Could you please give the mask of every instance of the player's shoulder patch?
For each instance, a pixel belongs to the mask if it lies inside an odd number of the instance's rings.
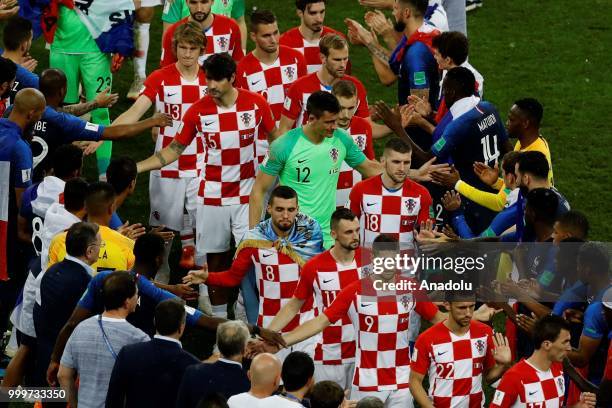
[[[500,405],[503,401],[505,394],[504,392],[498,389],[495,393],[492,402],[493,404]]]
[[[432,146],[438,151],[442,150],[445,145],[446,145],[446,141],[444,137],[442,137]]]
[[[415,85],[426,85],[427,81],[426,75],[425,71],[417,71],[413,73],[413,81]]]
[[[99,126],[100,125],[89,122],[86,122],[85,129],[89,131],[97,132],[99,130]]]

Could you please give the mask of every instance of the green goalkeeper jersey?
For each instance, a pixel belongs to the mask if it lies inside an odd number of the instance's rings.
[[[245,13],[245,0],[215,0],[211,9],[211,13],[222,15],[236,19],[243,17]],[[174,23],[190,15],[186,0],[166,0],[162,15],[162,20],[167,23]]]
[[[57,52],[74,54],[97,53],[101,52],[99,48],[86,27],[82,22],[75,10],[63,6],[59,6],[57,28],[55,32],[54,39],[51,45],[51,50]]]
[[[331,137],[326,138],[319,144],[312,143],[306,136],[301,128],[295,128],[271,143],[269,154],[259,169],[269,175],[279,177],[281,185],[289,186],[297,192],[300,211],[316,219],[319,223],[323,231],[326,249],[332,246],[333,241],[330,235],[330,218],[336,207],[336,193],[339,173],[343,160],[354,169],[365,161],[366,157],[346,131],[338,128]]]

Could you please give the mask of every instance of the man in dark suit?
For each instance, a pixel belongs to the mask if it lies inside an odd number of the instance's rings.
[[[247,327],[242,321],[229,321],[219,325],[217,329],[217,346],[221,356],[215,363],[209,364],[205,363],[190,367],[185,371],[176,402],[176,408],[195,408],[201,399],[212,393],[219,393],[227,399],[234,395],[246,392],[250,389],[250,382],[242,366],[242,361],[246,348],[247,342],[250,335]]]
[[[122,348],[117,357],[111,376],[106,402],[106,408],[135,407],[152,408],[157,407],[166,408],[174,405],[181,380],[185,371],[189,366],[199,363],[198,359],[191,354],[183,350],[179,340],[184,333],[186,322],[186,314],[183,301],[178,299],[169,299],[159,303],[155,309],[155,320],[156,334],[151,341],[129,345]]]
[[[98,255],[100,251],[101,239],[98,225],[86,222],[80,222],[72,225],[66,234],[66,248],[67,254],[64,260],[50,267],[42,276],[40,283],[40,298],[34,306],[33,313],[34,324],[38,343],[35,381],[36,385],[47,386],[46,379],[46,371],[56,339],[61,329],[71,315],[74,308],[87,287],[94,273],[91,265],[98,261]]]

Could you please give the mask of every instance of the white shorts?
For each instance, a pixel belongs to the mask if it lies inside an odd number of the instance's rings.
[[[162,0],[140,0],[141,6],[140,4],[141,9],[143,7],[153,7],[157,6],[162,5]]]
[[[320,335],[316,335],[311,337],[293,345],[293,346],[285,348],[279,351],[275,354],[279,359],[282,363],[289,354],[294,351],[301,351],[307,353],[312,359],[314,356],[315,346],[320,339]]]
[[[414,408],[414,400],[412,395],[408,388],[398,389],[400,390],[378,391],[360,391],[354,386],[353,386],[350,397],[351,400],[360,400],[371,395],[378,398],[384,403],[384,408]]]
[[[249,204],[238,204],[240,205],[220,206],[198,205],[196,219],[196,259],[208,253],[221,253],[229,250],[231,237],[233,235],[236,245],[239,243],[248,230],[249,212]]]
[[[189,178],[165,178],[154,175],[150,175],[149,185],[150,207],[150,225],[157,226],[164,225],[169,229],[175,231],[181,231],[183,228],[183,214],[186,209],[191,218],[192,225],[194,224],[197,202],[197,194],[199,185],[199,181],[197,177]]]
[[[355,363],[348,363],[336,365],[328,365],[317,363],[315,361],[315,368],[314,377],[316,382],[325,381],[332,381],[341,386],[343,390],[349,390],[351,389],[355,366]]]

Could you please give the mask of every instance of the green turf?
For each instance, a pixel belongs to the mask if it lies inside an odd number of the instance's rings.
[[[485,99],[495,103],[503,118],[515,99],[531,96],[540,100],[545,108],[542,132],[551,146],[556,185],[568,199],[573,207],[586,213],[592,226],[591,239],[608,240],[612,237],[612,227],[605,221],[610,214],[612,196],[605,186],[610,168],[609,153],[610,130],[604,125],[611,116],[608,103],[612,88],[607,69],[611,63],[608,47],[612,42],[612,31],[604,13],[609,0],[585,0],[576,9],[576,3],[568,0],[516,0],[512,1],[486,0],[484,7],[467,15],[471,49],[470,62],[485,76],[484,89]],[[395,104],[395,87],[386,88],[378,83],[367,52],[360,47],[351,47],[353,73],[365,83],[370,103],[381,99]],[[120,211],[122,218],[131,222],[148,222],[148,176],[141,175],[137,190]],[[329,0],[326,23],[337,30],[346,31],[342,21],[346,16],[362,20],[364,9],[359,6],[357,0]],[[247,0],[247,14],[253,6],[272,9],[278,17],[281,31],[298,24],[292,0]],[[115,143],[114,156],[127,155],[136,159],[143,159],[153,151],[154,146],[149,134],[130,141]],[[128,61],[114,80],[114,88],[123,99],[110,111],[113,119],[130,105],[124,98],[132,78],[132,63]],[[158,66],[161,21],[157,18],[152,26],[148,73]],[[34,44],[32,53],[39,61],[38,73],[48,64],[48,54],[40,40]],[[94,177],[94,159],[87,160],[87,176]],[[202,337],[196,334],[191,342],[201,344]],[[196,347],[201,355],[207,354],[203,348]]]

